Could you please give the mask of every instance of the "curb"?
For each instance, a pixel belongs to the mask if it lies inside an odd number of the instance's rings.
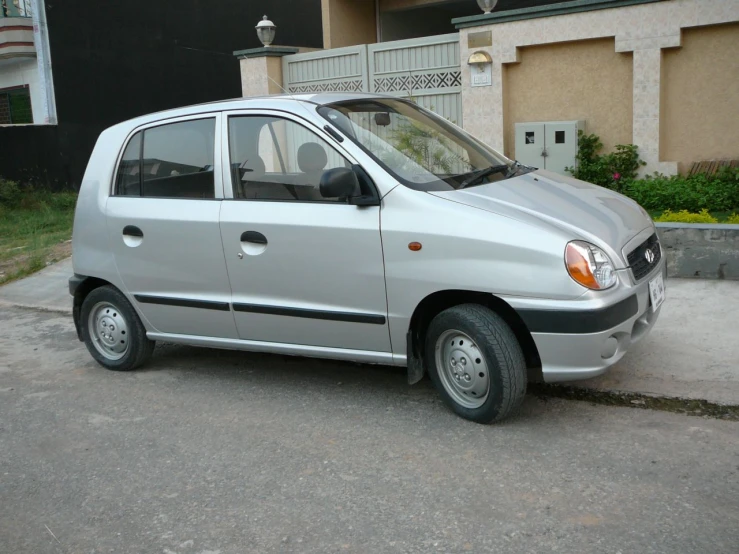
[[[624,407],[665,411],[693,416],[706,417],[731,421],[739,421],[739,404],[719,404],[706,400],[664,396],[652,393],[640,393],[602,390],[568,385],[561,385],[541,383],[531,383],[528,388],[528,392],[540,398],[545,399],[549,397],[591,402],[595,404]]]
[[[42,305],[28,304],[12,302],[0,298],[0,307],[4,307],[26,309],[43,312],[64,314],[72,316],[72,307],[67,308],[43,306]]]

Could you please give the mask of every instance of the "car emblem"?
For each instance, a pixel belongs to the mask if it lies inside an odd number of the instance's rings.
[[[654,252],[650,249],[645,250],[645,257],[647,262],[650,264],[654,262],[655,256]]]

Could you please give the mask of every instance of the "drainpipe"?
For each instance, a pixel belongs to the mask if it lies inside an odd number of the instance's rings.
[[[380,0],[375,0],[375,6],[376,28],[376,42],[380,44],[382,37],[381,21],[380,14]]]
[[[48,27],[45,9],[44,0],[32,0],[32,19],[34,31],[34,42],[37,58],[37,66],[39,74],[39,83],[43,93],[43,124],[57,124],[57,119],[51,61],[49,42],[48,37]]]

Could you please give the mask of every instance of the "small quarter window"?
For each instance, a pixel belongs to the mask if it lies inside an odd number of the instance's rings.
[[[120,163],[117,174],[116,185],[116,194],[124,196],[140,196],[140,164],[141,142],[142,132],[138,132],[132,137],[127,146]]]

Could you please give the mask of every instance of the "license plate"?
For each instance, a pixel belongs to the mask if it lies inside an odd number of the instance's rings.
[[[656,311],[665,300],[665,290],[663,276],[660,274],[649,282],[649,288],[652,310],[652,311]]]

